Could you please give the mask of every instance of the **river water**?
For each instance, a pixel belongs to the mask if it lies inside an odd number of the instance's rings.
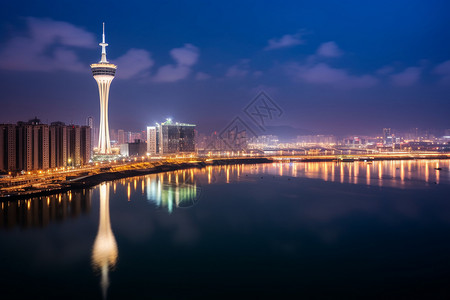
[[[366,299],[446,299],[450,298],[450,160],[420,160],[416,161],[397,161],[340,163],[328,162],[221,166],[184,170],[107,182],[93,188],[46,197],[2,203],[0,217],[1,299],[200,299],[260,298],[267,297],[279,299],[347,299],[351,298]]]

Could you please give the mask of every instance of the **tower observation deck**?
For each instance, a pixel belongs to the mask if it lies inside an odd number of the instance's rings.
[[[100,118],[99,135],[98,154],[111,154],[110,138],[109,134],[108,111],[109,91],[111,82],[114,78],[117,67],[116,65],[108,62],[106,58],[106,46],[109,46],[105,41],[105,37],[104,22],[103,27],[102,42],[98,44],[102,47],[101,59],[100,62],[96,63],[90,65],[94,79],[95,79],[98,85],[100,101]]]

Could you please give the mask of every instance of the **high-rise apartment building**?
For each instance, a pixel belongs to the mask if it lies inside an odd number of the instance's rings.
[[[0,124],[0,171],[21,171],[42,170],[59,167],[64,167],[68,165],[77,166],[89,163],[91,155],[91,129],[89,126],[67,125],[61,122],[55,122],[50,125],[42,124],[39,119],[34,119],[27,122],[18,122],[17,125],[13,124]]]
[[[87,126],[83,126],[81,127],[80,146],[80,160],[81,158],[80,164],[83,165],[88,164],[90,160],[91,156],[91,151],[92,147],[91,140],[92,142],[91,133],[91,128]]]
[[[73,125],[68,127],[68,145],[69,143],[68,151],[69,153],[68,158],[69,162],[69,166],[76,166],[81,165],[81,130],[80,126],[77,126]]]
[[[51,160],[54,160],[55,164],[55,167],[66,167],[68,160],[68,154],[67,127],[64,123],[60,122],[53,122],[50,126],[50,152]]]
[[[91,141],[90,144],[90,150],[92,153],[92,148],[96,141],[95,138],[94,117],[90,116],[86,118],[86,126],[87,126],[91,129],[90,132]]]
[[[0,124],[0,140],[1,138],[0,145],[1,146],[0,153],[0,170],[15,170],[17,165],[16,160],[16,130],[15,125],[9,124]]]
[[[5,163],[3,159],[5,156],[5,148],[4,150],[5,142],[5,131],[3,126],[1,124],[0,126],[0,170],[5,170]]]
[[[159,145],[158,141],[159,141],[158,135],[158,131],[159,127],[155,126],[148,126],[147,129],[147,153],[148,153],[152,155],[157,154],[159,151]]]
[[[7,125],[6,130],[6,137],[7,139],[5,144],[6,144],[7,157],[6,161],[7,165],[7,170],[12,170],[17,169],[16,158],[16,150],[15,152],[16,146],[16,130],[14,125]]]
[[[86,126],[90,127],[92,129],[94,126],[94,118],[91,116],[90,116],[86,118]]]

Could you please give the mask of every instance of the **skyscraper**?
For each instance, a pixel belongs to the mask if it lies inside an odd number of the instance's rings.
[[[383,128],[383,144],[386,145],[392,145],[393,143],[393,137],[391,133],[391,128]]]
[[[105,41],[104,22],[103,25],[102,43],[98,44],[102,47],[101,59],[99,63],[95,63],[90,65],[94,78],[98,84],[100,101],[100,122],[99,131],[98,154],[111,154],[111,149],[109,132],[108,115],[108,103],[110,84],[114,78],[117,66],[113,64],[108,62],[106,58],[106,46],[109,46]]]
[[[191,152],[195,152],[195,129],[196,125],[183,123],[174,123],[168,118],[165,123],[158,124],[159,129],[157,130],[158,132],[159,138],[157,142],[159,146],[159,153],[162,155],[180,153],[184,152],[187,153]]]
[[[86,118],[86,126],[88,126],[92,129],[94,127],[93,124],[94,120],[92,116],[90,116]]]
[[[92,148],[94,144],[95,146],[95,136],[94,123],[94,119],[92,116],[88,116],[86,120],[86,127],[87,125],[90,129],[90,143],[89,148],[90,146],[89,152],[91,156],[92,154]]]
[[[153,154],[153,155],[159,152],[158,135],[158,133],[159,127],[155,126],[148,126],[147,129],[147,151],[149,154]]]

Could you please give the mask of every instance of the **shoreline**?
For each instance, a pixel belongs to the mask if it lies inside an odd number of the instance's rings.
[[[72,180],[67,180],[57,187],[49,189],[40,189],[24,191],[18,191],[5,196],[0,196],[0,202],[11,200],[18,200],[51,195],[66,192],[71,190],[75,190],[89,188],[97,185],[103,182],[126,178],[173,171],[193,168],[197,168],[201,169],[210,166],[245,164],[281,163],[300,162],[328,162],[333,161],[347,163],[362,161],[366,158],[370,161],[405,160],[442,159],[450,159],[449,155],[430,156],[424,155],[417,157],[387,156],[377,157],[369,156],[348,158],[350,160],[337,160],[336,157],[310,158],[292,158],[286,157],[282,159],[266,158],[246,158],[224,159],[216,159],[208,161],[185,162],[179,163],[168,163],[155,166],[150,168],[107,172],[76,178]]]
[[[107,172],[83,177],[62,183],[61,186],[53,189],[39,190],[32,190],[25,192],[17,192],[17,194],[11,194],[8,196],[0,196],[0,202],[11,200],[19,200],[51,195],[66,192],[71,190],[75,190],[89,188],[97,185],[103,182],[116,180],[120,179],[174,171],[194,168],[198,168],[200,169],[209,166],[244,164],[254,164],[273,163],[274,159],[264,158],[247,158],[245,159],[230,159],[214,160],[209,163],[200,161],[194,162],[174,163],[156,166],[151,168],[131,170]]]

